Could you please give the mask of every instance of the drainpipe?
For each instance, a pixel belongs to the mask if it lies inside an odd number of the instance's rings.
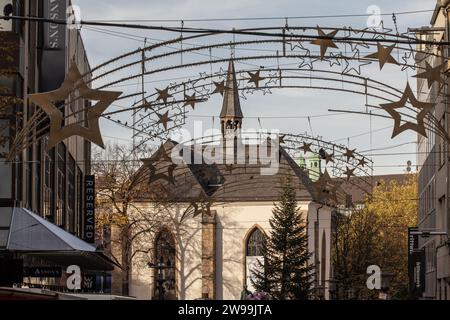
[[[322,203],[316,210],[316,220],[314,223],[314,257],[315,277],[314,281],[315,285],[315,295],[316,299],[319,299],[319,272],[320,268],[319,251],[319,212],[324,206]]]

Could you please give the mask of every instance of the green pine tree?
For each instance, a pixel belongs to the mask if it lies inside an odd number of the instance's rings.
[[[309,264],[309,259],[311,255],[308,250],[308,240],[306,232],[306,225],[297,207],[296,194],[295,190],[291,185],[289,180],[283,186],[280,196],[280,202],[274,204],[273,215],[269,222],[272,229],[269,237],[263,246],[263,250],[264,262],[259,262],[257,266],[252,270],[253,276],[251,281],[256,290],[266,292],[270,294],[272,298],[280,300],[289,299],[307,299],[311,288],[313,267]]]

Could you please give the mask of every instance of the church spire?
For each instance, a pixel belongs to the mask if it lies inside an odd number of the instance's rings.
[[[230,129],[236,130],[241,128],[243,115],[241,109],[238,88],[234,65],[233,59],[230,59],[228,67],[227,76],[221,113],[220,113],[222,133],[225,133],[225,130]]]

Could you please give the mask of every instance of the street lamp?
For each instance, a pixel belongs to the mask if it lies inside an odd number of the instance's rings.
[[[156,287],[158,291],[158,298],[159,300],[163,300],[164,298],[164,288],[163,286],[164,282],[163,273],[164,265],[161,261],[157,263],[150,262],[148,263],[148,267],[157,270]]]
[[[164,284],[167,281],[165,280],[163,270],[171,267],[167,266],[161,259],[157,264],[150,262],[148,263],[148,267],[157,270],[157,277],[156,281],[158,293],[158,299],[160,300],[164,300],[165,291]]]

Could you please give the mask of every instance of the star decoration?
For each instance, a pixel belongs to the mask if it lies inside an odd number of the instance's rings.
[[[346,152],[342,154],[345,156],[346,156],[347,160],[347,163],[351,158],[355,158],[355,157],[354,153],[356,149],[351,150],[347,148],[346,147]]]
[[[177,165],[172,162],[164,146],[165,145],[161,145],[159,149],[158,149],[153,156],[147,159],[140,160],[144,163],[144,166],[149,168],[150,172],[149,183],[152,183],[161,179],[173,184],[175,183],[173,173]],[[155,163],[166,164],[166,167],[160,169],[165,169],[168,171],[165,173],[156,173],[161,170],[159,170],[155,167]]]
[[[168,93],[169,89],[169,87],[165,88],[167,89],[162,90],[156,89],[158,96],[156,100],[161,100],[165,103],[167,104],[167,102],[168,98],[172,97],[172,95]]]
[[[360,49],[357,47],[362,47],[366,49],[368,49],[371,47],[367,43],[361,40],[362,41],[358,41],[352,40],[350,43],[351,50],[358,53],[358,56],[360,53]],[[354,37],[354,35],[362,34],[360,36],[360,38],[363,38],[365,34],[367,29],[359,30],[353,30],[353,28],[349,27],[347,27],[346,30],[348,33],[348,37]]]
[[[379,61],[380,70],[383,68],[386,63],[397,64],[397,61],[392,57],[391,53],[395,46],[395,44],[385,47],[381,44],[377,42],[377,52],[366,56],[365,58],[376,59],[380,60]]]
[[[303,150],[303,151],[305,155],[308,151],[311,152],[312,152],[311,147],[312,143],[307,143],[303,142],[303,146],[302,147],[298,147]]]
[[[364,157],[359,160],[357,165],[362,167],[366,167],[365,166],[368,162],[366,161]]]
[[[330,56],[328,60],[329,60],[330,66],[331,67],[335,66],[333,65],[341,66],[342,53],[338,53],[336,54],[332,52],[330,52]]]
[[[353,177],[354,175],[355,168],[351,169],[349,169],[346,165],[346,172],[345,170],[344,175],[348,176],[347,177],[347,181],[349,181],[352,175]]]
[[[285,140],[283,139],[287,136],[285,135],[279,135],[278,137],[278,141],[279,145],[284,144],[285,144]]]
[[[319,45],[320,47],[320,53],[322,60],[325,55],[328,48],[338,48],[338,46],[334,43],[332,39],[338,32],[338,30],[335,30],[327,34],[325,34],[323,30],[318,26],[317,27],[317,31],[319,36],[322,37],[330,37],[328,38],[322,38],[311,41],[311,44]]]
[[[415,59],[418,57],[415,53],[415,51],[412,46],[409,42],[408,45],[409,49],[403,54],[402,59],[403,61],[401,70],[404,71],[409,68],[411,68],[414,72],[416,69],[416,63],[422,62]],[[409,36],[409,32],[407,32],[400,34],[403,36]]]
[[[300,61],[300,65],[298,67],[299,69],[303,69],[305,66],[309,68],[308,69],[312,70],[314,68],[313,66],[314,60],[310,57],[299,57]]]
[[[221,67],[220,67],[219,71],[214,73],[214,75],[215,75],[220,79],[225,79],[227,74],[227,71],[225,70]]]
[[[60,142],[72,136],[76,135],[84,138],[104,148],[104,144],[101,135],[98,121],[103,112],[123,93],[121,92],[97,90],[89,88],[83,79],[76,65],[72,63],[62,85],[59,89],[49,92],[33,94],[29,95],[29,101],[40,107],[46,113],[50,119],[50,130],[47,151]],[[87,110],[87,126],[85,127],[79,124],[75,123],[64,126],[61,126],[65,119],[61,111],[55,105],[56,102],[65,100],[73,91],[78,91],[79,97],[91,100],[98,101],[95,105]]]
[[[226,81],[217,82],[213,81],[215,88],[212,94],[219,93],[223,96],[224,93],[226,89],[225,82]]]
[[[445,81],[442,77],[442,76],[441,72],[446,64],[445,63],[437,66],[436,67],[432,67],[426,60],[425,62],[425,71],[413,76],[414,77],[418,78],[427,79],[428,88],[430,89],[434,82],[437,82],[443,84],[445,83]]]
[[[142,106],[144,109],[144,111],[148,111],[149,107],[151,110],[152,106],[151,103],[146,100],[148,99],[144,99]]]
[[[403,132],[407,130],[412,130],[426,137],[427,137],[425,128],[424,123],[424,119],[432,110],[435,105],[434,103],[419,102],[414,95],[408,82],[401,99],[397,102],[382,104],[380,106],[389,113],[394,120],[394,127],[392,135],[392,138]],[[394,109],[403,108],[409,100],[412,106],[420,111],[417,113],[416,120],[417,123],[406,122],[401,125],[401,115]]]
[[[326,164],[328,164],[330,162],[334,163],[334,154],[329,154],[325,152],[324,157],[325,162],[326,160]]]
[[[393,31],[393,29],[387,28],[384,27],[384,22],[385,21],[381,20],[380,24],[376,27],[369,28],[369,30],[376,32],[373,37],[373,39],[385,39],[387,34]],[[381,29],[381,33],[380,31]]]
[[[310,55],[310,51],[309,48],[303,46],[303,40],[298,40],[300,41],[296,41],[296,42],[293,46],[292,42],[288,42],[291,51],[296,51],[296,47],[297,48],[306,52],[307,57],[308,56]]]
[[[259,88],[259,83],[260,81],[265,79],[265,78],[260,76],[260,70],[258,70],[258,71],[254,73],[250,72],[247,72],[250,77],[250,80],[249,78],[248,83],[254,83],[255,87],[258,88]]]
[[[197,100],[196,97],[196,93],[194,93],[194,94],[190,96],[186,94],[184,96],[185,101],[183,107],[189,105],[191,106],[193,110],[195,109],[195,105]]]
[[[337,203],[337,191],[341,183],[337,181],[333,181],[329,175],[327,169],[323,174],[321,174],[319,179],[312,184],[315,189],[317,197],[317,201],[321,202],[324,201],[331,200]]]
[[[170,111],[166,111],[166,113],[162,114],[156,113],[159,118],[160,119],[156,122],[159,124],[162,124],[165,130],[167,130],[167,128],[168,122],[172,122],[173,120],[168,116],[169,112]]]
[[[344,69],[342,73],[344,74],[348,74],[352,71],[356,72],[359,75],[361,75],[361,67],[370,64],[370,62],[360,60],[360,58],[359,51],[355,51],[352,57],[347,59],[344,59],[345,65]]]

